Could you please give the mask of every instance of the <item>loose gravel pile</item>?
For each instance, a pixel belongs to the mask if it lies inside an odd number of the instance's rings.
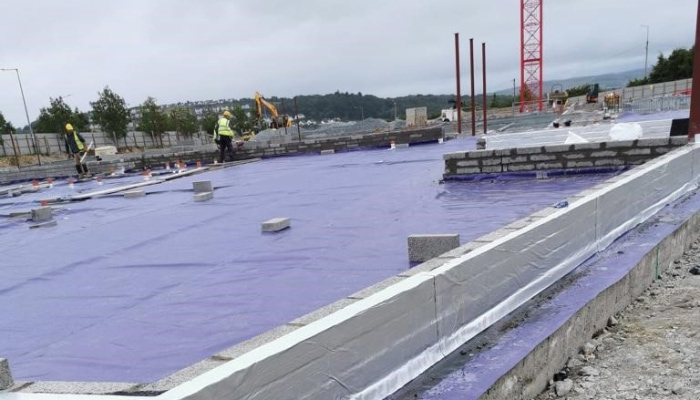
[[[589,399],[604,400],[654,400],[659,399],[700,400],[700,243],[696,242],[682,258],[676,262],[641,296],[620,315],[609,320],[607,329],[582,347],[577,356],[569,360],[565,369],[558,373],[550,383],[550,388],[536,400],[568,399],[573,400]]]

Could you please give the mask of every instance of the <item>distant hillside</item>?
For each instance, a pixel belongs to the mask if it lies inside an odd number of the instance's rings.
[[[313,120],[338,118],[342,120],[359,120],[363,118],[377,118],[393,120],[395,115],[400,118],[404,117],[406,108],[419,107],[427,107],[429,118],[434,118],[440,115],[440,110],[453,107],[455,95],[451,94],[423,94],[404,96],[393,98],[382,98],[370,94],[342,92],[338,91],[332,94],[316,95],[297,95],[298,112]],[[545,92],[549,92],[552,84],[561,84],[566,89],[587,84],[597,83],[603,88],[607,89],[623,87],[631,80],[643,77],[644,69],[593,76],[570,78],[545,82]],[[200,118],[211,112],[217,112],[237,106],[254,112],[256,106],[252,98],[199,101],[179,103],[165,106],[182,105],[191,108]],[[512,88],[489,94],[488,104],[490,108],[501,107],[509,107],[512,103]],[[270,96],[268,100],[275,103],[281,113],[293,114],[293,99]],[[469,96],[465,95],[463,99],[464,108],[469,107]],[[482,95],[477,95],[475,100],[478,108],[482,103]]]
[[[644,77],[644,69],[636,69],[627,71],[591,76],[576,77],[564,79],[545,81],[544,86],[544,91],[545,93],[549,92],[552,86],[556,84],[561,84],[564,89],[580,86],[586,84],[593,84],[598,83],[601,88],[612,89],[625,87],[630,80],[642,78]],[[512,89],[505,89],[496,93],[499,94],[506,95],[510,94],[512,97]]]

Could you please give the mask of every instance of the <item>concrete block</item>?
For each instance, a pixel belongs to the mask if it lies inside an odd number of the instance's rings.
[[[649,148],[639,148],[637,149],[632,149],[624,152],[622,153],[628,156],[651,155],[651,149]]]
[[[407,143],[400,143],[395,145],[396,148],[409,148],[409,144]]]
[[[529,156],[530,161],[536,162],[557,160],[555,159],[558,157],[551,155],[546,155],[537,154],[533,155]]]
[[[655,154],[660,155],[668,153],[670,150],[671,152],[671,148],[667,147],[657,147],[653,149]]]
[[[438,257],[432,258],[427,261],[422,263],[403,272],[398,275],[398,277],[404,278],[413,276],[417,274],[425,272],[429,272],[444,265],[446,263],[455,258],[450,257],[446,257],[440,256]]]
[[[296,326],[304,326],[309,324],[334,313],[358,301],[357,299],[344,298],[331,304],[323,307],[290,322],[289,325]]]
[[[505,227],[489,233],[478,238],[474,240],[474,242],[481,243],[489,243],[502,238],[518,229],[507,227]]]
[[[44,222],[33,225],[30,226],[29,229],[33,229],[44,228],[53,227],[57,226],[57,221],[46,221],[48,222]]]
[[[606,142],[604,148],[607,149],[617,148],[624,147],[633,147],[634,145],[634,140],[630,140],[626,141],[614,141]]]
[[[211,181],[197,181],[193,182],[193,187],[194,193],[198,193],[213,192],[213,186]]]
[[[597,158],[608,157],[613,157],[617,156],[618,153],[615,151],[601,151],[597,152],[593,152],[591,153],[591,157]]]
[[[579,144],[574,144],[574,149],[575,151],[582,150],[596,150],[601,148],[601,144],[599,143],[577,143]]]
[[[467,153],[465,152],[456,152],[452,153],[448,153],[443,155],[443,159],[446,160],[459,159],[463,159],[467,157]]]
[[[14,385],[14,381],[10,369],[8,360],[0,357],[0,391],[7,389]]]
[[[32,209],[31,212],[31,218],[33,222],[43,222],[50,221],[52,218],[52,209],[49,207],[40,207],[42,208]]]
[[[323,155],[335,154],[334,153],[336,152],[332,149],[327,149],[325,150],[321,150],[320,154]]]
[[[576,160],[585,158],[586,157],[582,154],[566,154],[562,155],[563,158],[569,160]]]
[[[459,239],[459,234],[425,234],[423,235],[410,235],[408,238],[408,247],[409,261],[414,262],[424,262],[456,248],[460,246]]]
[[[278,217],[279,218],[274,218],[267,221],[263,222],[262,227],[262,232],[275,232],[283,230],[290,227],[290,218]]]
[[[555,145],[551,146],[545,146],[544,149],[546,153],[567,152],[569,152],[573,150],[573,145]]]
[[[499,165],[497,166],[486,166],[482,168],[482,172],[485,173],[498,173],[503,171],[503,167]]]
[[[490,166],[501,165],[501,159],[500,157],[498,158],[486,158],[481,160],[482,167],[483,166]]]
[[[524,155],[537,154],[543,153],[543,147],[539,146],[541,147],[535,147],[517,148],[516,153],[516,154],[520,155]]]
[[[566,167],[569,168],[582,168],[593,167],[594,165],[592,161],[568,161],[570,162],[566,162]]]
[[[501,159],[501,163],[504,164],[518,163],[527,162],[527,156],[517,156],[513,157],[504,157]]]
[[[625,165],[625,162],[621,160],[617,159],[602,159],[600,160],[596,160],[595,162],[595,166],[618,166]]]
[[[512,172],[531,171],[535,169],[535,165],[533,164],[516,164],[512,165],[508,165],[504,167],[510,172]]]
[[[541,170],[559,169],[563,168],[563,164],[561,163],[540,163],[536,164],[536,169]]]
[[[195,202],[200,202],[207,201],[213,199],[213,192],[204,192],[200,193],[195,193],[194,198]]]
[[[472,241],[458,247],[448,252],[441,255],[440,257],[441,259],[446,258],[456,258],[482,247],[486,243]]]
[[[364,289],[347,297],[350,299],[364,299],[389,287],[404,280],[406,278],[399,276],[393,276],[378,283]]]
[[[651,138],[647,139],[639,139],[637,143],[638,148],[639,147],[649,147],[666,146],[670,143],[670,138]]]
[[[300,325],[292,326],[294,325],[284,324],[286,325],[281,325],[243,342],[235,345],[218,353],[214,357],[218,359],[227,360],[234,359],[246,353],[292,332],[298,329]]]
[[[146,194],[144,190],[131,190],[133,191],[128,191],[123,193],[124,198],[129,199],[144,197],[146,196]]]
[[[479,161],[477,160],[472,160],[468,161],[459,161],[456,163],[457,167],[474,167],[479,165]]]
[[[494,155],[497,156],[508,156],[515,155],[516,153],[516,149],[514,148],[510,148],[506,149],[502,149],[494,150]]]
[[[688,144],[688,138],[685,136],[673,136],[672,138],[671,136],[670,144],[676,146],[682,146]]]
[[[490,157],[494,156],[494,151],[492,150],[478,150],[476,151],[468,152],[467,155],[468,158],[483,158]]]

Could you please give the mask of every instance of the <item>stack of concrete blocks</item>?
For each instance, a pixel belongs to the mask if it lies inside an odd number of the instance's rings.
[[[279,218],[274,218],[267,221],[263,222],[262,227],[262,232],[277,232],[286,229],[290,227],[290,218],[282,217],[277,217]]]
[[[460,241],[459,234],[424,234],[422,235],[410,235],[408,238],[408,253],[410,262],[424,262],[439,256],[452,250],[460,246]]]
[[[213,186],[211,181],[198,181],[194,182],[193,181],[194,199],[197,202],[201,202],[213,199]]]
[[[13,386],[14,383],[7,359],[0,358],[0,391],[6,390]]]
[[[533,173],[537,171],[558,170],[581,170],[585,169],[600,170],[615,168],[622,168],[639,165],[669,152],[676,148],[687,144],[687,137],[671,137],[667,138],[656,138],[621,141],[599,142],[503,149],[495,150],[479,150],[444,154],[445,166],[444,179],[457,179],[470,175],[502,173]]]
[[[30,226],[30,229],[56,226],[57,222],[52,220],[52,209],[49,207],[40,207],[42,208],[32,209],[31,212],[31,219],[35,224]]]
[[[427,107],[419,107],[417,108],[412,108],[406,109],[406,126],[410,128],[427,127]]]

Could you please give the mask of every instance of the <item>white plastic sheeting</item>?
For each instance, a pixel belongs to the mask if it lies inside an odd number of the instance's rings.
[[[609,138],[614,141],[618,141],[633,140],[639,139],[643,137],[643,129],[639,123],[619,123],[613,125],[610,129],[609,134]]]
[[[499,149],[567,144],[570,139],[572,134],[591,142],[601,142],[610,140],[611,129],[617,124],[609,124],[598,124],[582,127],[572,127],[564,129],[551,129],[523,132],[503,134],[490,134],[486,136],[486,150]],[[635,123],[642,129],[641,138],[668,138],[670,135],[671,119],[647,121]],[[628,123],[620,124],[616,125],[623,125],[623,129],[628,129],[630,124]]]

